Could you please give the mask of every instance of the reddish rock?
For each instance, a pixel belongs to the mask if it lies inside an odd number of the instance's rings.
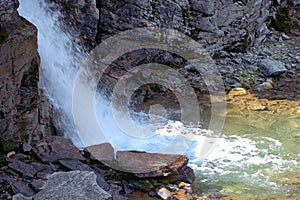
[[[100,144],[87,147],[84,150],[84,152],[89,153],[91,158],[95,160],[102,161],[113,161],[114,159],[114,149],[110,143],[102,143],[104,144]]]
[[[181,179],[180,181],[184,181],[193,182],[195,177],[193,171],[187,166],[188,158],[184,156],[180,155],[163,154],[155,153],[151,153],[131,151],[118,151],[116,156],[116,160],[118,164],[119,170],[122,170],[126,172],[132,173],[139,178],[154,177],[169,177],[173,176],[175,178],[177,177]]]

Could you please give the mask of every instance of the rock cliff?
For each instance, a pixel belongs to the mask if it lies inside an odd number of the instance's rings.
[[[25,149],[32,141],[37,140],[44,134],[46,130],[45,126],[47,115],[46,103],[41,107],[40,102],[48,102],[45,100],[41,101],[38,87],[39,75],[39,66],[40,62],[37,50],[37,28],[20,16],[17,11],[19,4],[17,0],[2,0],[0,3],[0,93],[0,144],[1,151],[7,151],[18,148],[22,143]]]
[[[140,1],[128,0],[124,1],[112,0],[96,1],[100,12],[100,19],[98,29],[98,40],[125,30],[140,27],[150,26],[172,28],[179,30],[197,40],[202,41],[204,46],[213,54],[215,51],[225,49],[233,51],[244,51],[249,45],[258,44],[263,41],[265,37],[269,32],[267,28],[271,21],[271,17],[275,14],[276,5],[273,1],[267,0],[252,1],[218,0],[186,0],[164,1],[152,1],[146,0]]]

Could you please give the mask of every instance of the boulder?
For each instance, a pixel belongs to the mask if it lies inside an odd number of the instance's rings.
[[[108,142],[103,144],[87,147],[84,151],[90,154],[91,158],[109,166],[117,170],[127,173],[134,174],[136,177],[141,178],[169,177],[171,183],[172,182],[183,181],[191,183],[194,181],[195,177],[193,170],[187,166],[188,158],[184,156],[180,155],[163,154],[155,153],[151,153],[135,151],[117,151],[115,160],[114,155],[114,149]]]
[[[267,58],[268,59],[263,59],[258,62],[258,65],[259,69],[264,75],[268,77],[275,76],[279,75],[286,71],[287,71],[285,64],[280,61],[275,60]]]
[[[93,172],[83,171],[73,171],[69,172],[60,172],[52,174],[49,178],[43,190],[36,194],[34,197],[35,200],[45,200],[43,199],[52,200],[60,199],[71,200],[75,199],[78,200],[89,200],[93,199],[112,200],[111,195],[106,192],[100,187],[98,185],[96,181],[96,176]]]
[[[180,155],[163,154],[155,153],[151,153],[132,151],[118,151],[116,155],[116,159],[118,166],[119,170],[126,171],[124,172],[132,173],[139,178],[160,177],[172,177],[170,176],[181,178],[177,181],[182,181],[193,182],[195,178],[193,171],[187,166],[188,158],[184,156]]]

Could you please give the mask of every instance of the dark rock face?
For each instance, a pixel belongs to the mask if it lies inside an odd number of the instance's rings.
[[[297,36],[300,36],[300,1],[298,0],[282,0],[279,8],[276,14],[276,18],[274,21],[273,25],[276,30],[283,32],[287,32],[293,34]]]
[[[7,151],[15,148],[25,142],[30,143],[38,135],[39,123],[38,119],[39,117],[39,93],[38,89],[39,57],[37,51],[37,31],[35,27],[24,19],[19,16],[16,10],[19,4],[17,0],[4,0],[0,2],[0,94],[0,140],[2,151]]]
[[[124,30],[140,27],[152,26],[169,28],[173,28],[179,30],[197,40],[202,41],[204,46],[213,54],[215,51],[225,49],[237,51],[242,51],[252,44],[259,44],[264,38],[268,32],[267,26],[270,24],[269,18],[273,15],[273,2],[268,0],[252,1],[239,1],[225,0],[219,1],[215,0],[211,1],[203,0],[198,1],[196,0],[156,1],[150,1],[146,0],[142,1],[127,1],[107,0],[105,1],[98,1],[98,7],[100,11],[100,17],[98,37],[100,40]]]
[[[95,38],[97,33],[97,27],[99,16],[99,12],[96,6],[96,0],[75,0],[77,1],[71,0],[46,0],[50,2],[55,4],[51,4],[53,10],[60,11],[62,15],[61,18],[63,27],[66,31],[70,32],[73,37],[77,39],[77,40],[82,46],[88,50],[90,50],[94,45]]]
[[[95,37],[97,33],[97,43],[108,37],[129,29],[140,27],[163,27],[176,29],[203,43],[204,46],[212,53],[224,49],[236,51],[243,51],[250,45],[255,44],[259,44],[269,32],[267,28],[271,21],[270,20],[276,10],[275,1],[266,0],[254,1],[242,1],[226,0],[218,1],[198,0],[154,1],[146,0],[138,1],[128,0],[124,1],[112,0],[107,0],[103,1],[97,0],[66,1],[58,0],[46,0],[53,3],[52,8],[61,11],[63,23],[71,33],[83,43],[85,47],[89,48],[93,46]]]

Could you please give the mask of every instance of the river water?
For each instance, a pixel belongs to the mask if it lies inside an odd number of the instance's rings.
[[[277,199],[299,199],[300,190],[299,186],[300,172],[300,115],[291,111],[293,107],[281,110],[260,112],[256,111],[243,112],[236,115],[227,114],[222,137],[218,138],[218,142],[211,153],[204,157],[199,157],[197,153],[202,140],[209,131],[205,130],[207,119],[211,117],[208,111],[202,115],[204,125],[202,128],[196,127],[187,127],[180,122],[168,121],[159,117],[153,117],[156,124],[153,128],[153,134],[150,139],[146,137],[142,139],[123,132],[114,121],[114,117],[111,112],[110,104],[98,95],[96,108],[99,121],[109,141],[118,149],[126,149],[143,150],[151,152],[176,153],[185,153],[190,159],[190,164],[193,168],[197,176],[195,185],[199,194],[206,195],[217,193],[228,195],[237,195],[243,199],[248,197],[271,198],[267,195],[275,195]],[[40,86],[52,103],[61,117],[58,121],[66,136],[72,138],[73,142],[81,149],[84,145],[78,136],[74,134],[76,130],[73,122],[72,103],[73,86],[76,74],[85,55],[81,53],[73,42],[72,38],[68,33],[64,33],[58,26],[59,13],[50,12],[47,5],[43,1],[29,0],[20,0],[19,13],[38,27],[38,36],[39,52],[41,57]],[[150,116],[143,113],[136,113],[138,120]],[[168,145],[172,140],[172,148],[166,148],[162,151],[160,146]],[[89,144],[94,144],[102,142],[92,139]],[[196,135],[192,139],[185,133]],[[234,109],[234,105],[229,105],[229,109]],[[183,143],[187,144],[188,148],[184,147]],[[140,121],[137,123],[145,123]]]
[[[299,109],[300,102],[277,101],[281,104],[287,103],[287,108],[280,108],[268,111],[255,111],[247,110],[243,112],[239,112],[242,107],[235,104],[231,105],[229,103],[225,124],[223,131],[223,140],[213,154],[208,157],[208,161],[199,166],[195,166],[198,173],[197,183],[199,187],[199,193],[207,194],[217,192],[230,195],[237,195],[243,199],[252,197],[270,199],[274,195],[275,199],[299,199],[300,190],[299,186],[300,174],[300,116],[298,112],[295,112],[295,108]],[[237,102],[242,105],[242,100]]]

